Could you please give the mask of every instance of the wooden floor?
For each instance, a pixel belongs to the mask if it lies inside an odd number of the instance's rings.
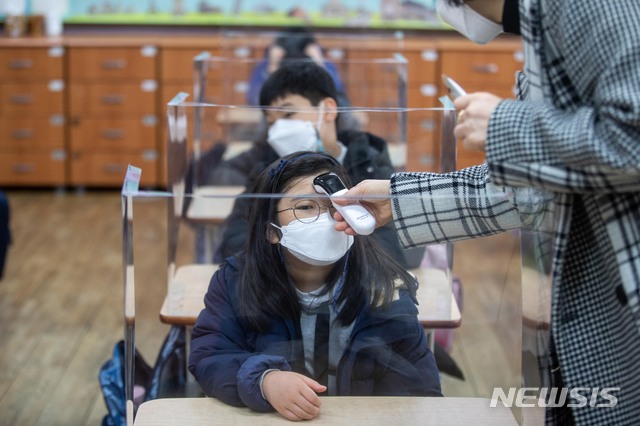
[[[0,283],[0,425],[99,425],[106,411],[98,383],[98,370],[111,354],[115,342],[123,337],[121,204],[119,192],[7,191],[11,209],[11,226],[14,242],[9,251],[4,277]],[[449,396],[491,396],[494,387],[519,386],[520,292],[519,284],[520,270],[517,236],[508,234],[458,243],[455,254],[455,271],[462,279],[464,294],[462,325],[456,332],[451,354],[467,377],[463,381],[443,375],[443,392]],[[134,204],[137,302],[137,343],[144,357],[152,364],[167,329],[157,318],[166,285],[166,204],[158,199]],[[192,256],[188,249],[183,249],[182,256]],[[187,229],[182,237],[190,242]]]

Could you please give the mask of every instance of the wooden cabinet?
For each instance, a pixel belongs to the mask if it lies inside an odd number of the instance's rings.
[[[408,107],[420,109],[408,112],[407,123],[407,162],[406,169],[410,171],[439,171],[440,165],[439,113],[432,109],[440,107],[438,100],[438,82],[439,76],[438,69],[440,53],[434,42],[419,42],[413,41],[406,46],[404,54],[408,61],[408,82],[407,93]]]
[[[58,45],[29,47],[10,47],[0,46],[0,185],[33,186],[57,186],[66,184],[65,167],[67,155],[65,147],[65,131],[64,96],[65,82],[64,67],[65,47]]]
[[[0,185],[9,186],[85,186],[120,187],[128,163],[142,168],[142,186],[164,187],[166,183],[166,104],[180,91],[188,92],[195,101],[193,57],[205,51],[226,60],[212,61],[207,72],[205,101],[220,104],[245,104],[251,73],[273,36],[252,36],[248,31],[243,36],[225,34],[108,36],[102,35],[73,35],[55,39],[40,38],[0,39]],[[317,35],[326,57],[336,63],[353,106],[385,108],[406,105],[411,109],[406,115],[406,146],[399,147],[388,124],[373,112],[366,115],[367,129],[386,138],[395,152],[404,157],[406,170],[440,171],[440,96],[447,94],[439,79],[442,72],[450,75],[468,91],[486,90],[507,98],[513,96],[514,73],[523,67],[520,39],[502,37],[486,46],[479,46],[454,35],[412,35],[400,40],[390,36],[342,37],[329,35]],[[406,85],[406,99],[398,99],[397,70],[383,65],[365,72],[360,64],[393,57],[397,52],[407,59],[406,78],[399,83]],[[483,156],[458,146],[458,167],[483,162]]]
[[[441,72],[450,76],[464,88],[467,92],[484,91],[492,93],[504,98],[513,98],[515,94],[514,89],[516,72],[523,67],[523,55],[520,40],[509,38],[500,42],[495,42],[480,46],[460,40],[443,43],[440,62]],[[457,168],[463,168],[484,162],[484,154],[468,150],[459,142]],[[441,84],[440,92],[447,93]]]
[[[158,182],[159,162],[158,120],[157,101],[159,92],[157,74],[158,47],[150,43],[134,46],[105,46],[97,47],[70,46],[68,57],[70,140],[70,184],[77,186],[102,186],[117,187],[122,184],[128,163],[142,169],[141,185],[156,186]]]

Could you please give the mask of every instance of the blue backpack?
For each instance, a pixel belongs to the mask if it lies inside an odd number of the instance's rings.
[[[134,411],[142,402],[162,397],[172,397],[183,396],[186,382],[185,333],[185,327],[171,327],[158,355],[155,365],[151,367],[137,350],[134,355]],[[125,370],[124,340],[115,343],[112,358],[105,362],[100,370],[99,381],[103,396],[108,412],[103,419],[102,426],[126,426],[126,403],[124,374]]]

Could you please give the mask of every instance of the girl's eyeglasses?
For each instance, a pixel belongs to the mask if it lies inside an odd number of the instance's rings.
[[[277,211],[279,213],[293,209],[293,213],[296,219],[303,223],[310,223],[315,222],[323,211],[328,211],[332,218],[335,208],[330,204],[326,205],[322,205],[313,200],[300,200],[292,207],[291,207]]]

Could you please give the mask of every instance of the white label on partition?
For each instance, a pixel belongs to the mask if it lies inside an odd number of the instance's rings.
[[[128,165],[128,166],[122,190],[123,193],[136,193],[138,192],[141,175],[141,169],[132,165]]]

